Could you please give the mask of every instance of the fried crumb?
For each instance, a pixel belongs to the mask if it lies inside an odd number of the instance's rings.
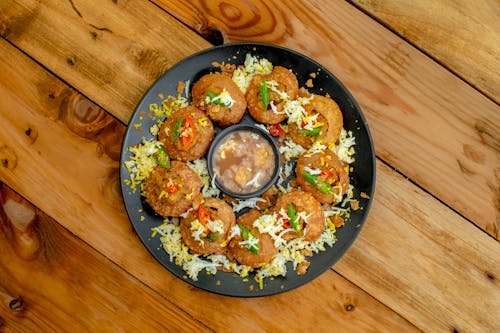
[[[312,79],[308,79],[305,84],[306,86],[306,87],[310,88],[314,87],[314,83],[313,85]]]
[[[219,280],[217,280],[215,284],[216,286],[220,286],[221,285],[221,281]]]
[[[355,211],[359,209],[359,201],[357,200],[352,200],[351,199],[350,204],[351,209]]]
[[[313,72],[314,73],[310,73],[309,76],[314,79],[315,77],[316,79],[317,74]]]
[[[164,97],[163,93],[159,92],[157,95],[160,99],[164,99]]]
[[[253,291],[254,289],[254,285],[249,285],[248,289],[249,291]]]
[[[223,62],[221,63],[215,61],[211,63],[215,68],[219,68],[222,74],[227,76],[232,77],[233,74],[236,69],[236,65],[232,64],[227,64]]]
[[[360,195],[362,198],[368,199],[371,197],[369,195],[364,192],[361,192]]]
[[[311,256],[313,255],[313,251],[310,249],[303,249],[299,252],[303,255],[306,256]]]
[[[298,265],[296,271],[298,276],[299,275],[304,275],[307,271],[310,265],[310,262],[304,261],[306,262],[302,262]]]
[[[343,218],[337,215],[334,215],[332,219],[332,223],[338,228],[343,226],[344,224],[345,223]]]
[[[185,82],[179,81],[177,86],[176,91],[180,94],[184,91],[185,87]]]

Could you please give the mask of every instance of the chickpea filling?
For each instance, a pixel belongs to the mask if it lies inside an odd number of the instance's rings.
[[[236,194],[246,194],[254,192],[266,185],[272,178],[275,167],[275,154],[271,145],[268,140],[259,134],[249,130],[242,130],[230,133],[224,138],[216,148],[213,157],[213,168],[214,174],[220,186],[227,190]]]

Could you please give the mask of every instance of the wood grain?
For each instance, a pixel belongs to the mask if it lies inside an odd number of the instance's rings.
[[[123,122],[127,122],[131,113],[144,93],[155,79],[174,64],[197,50],[211,45],[191,32],[157,7],[146,1],[107,1],[100,3],[97,11],[95,1],[61,1],[53,0],[40,2],[35,0],[19,1],[7,0],[0,3],[0,35],[28,53],[33,55],[71,86],[76,87],[88,96],[97,104],[110,111]]]
[[[158,5],[201,33],[209,29],[219,29],[227,42],[254,41],[274,43],[294,49],[315,59],[342,80],[360,104],[367,117],[374,139],[377,155],[398,170],[498,239],[500,234],[500,107],[415,48],[384,28],[344,1],[209,1],[197,0],[188,5],[183,1],[154,0]],[[498,76],[496,65],[491,74]],[[446,12],[439,12],[440,16],[446,17]]]
[[[33,332],[66,331],[70,328],[88,332],[107,331],[151,331],[206,332],[210,330],[115,265],[63,228],[56,222],[8,188],[3,186],[0,191],[0,297],[1,320],[0,331],[5,332]]]
[[[419,323],[419,328],[427,332],[495,332],[500,330],[500,323],[498,315],[500,311],[500,244],[448,209],[426,193],[412,185],[385,165],[378,163],[378,190],[369,221],[353,248],[336,264],[335,269],[388,305],[413,323]]]
[[[441,1],[426,0],[422,1],[378,0],[348,0],[431,56],[498,103],[500,102],[500,77],[499,73],[500,63],[500,4],[497,0],[477,1],[472,2],[467,0]]]
[[[97,142],[77,135],[59,116],[61,108],[66,107],[65,97],[71,90],[5,42],[0,41],[0,147],[8,147],[15,159],[9,159],[0,166],[0,180],[8,184],[46,212],[71,232],[183,310],[210,328],[217,331],[260,331],[266,329],[274,331],[285,331],[289,329],[289,318],[295,318],[294,327],[299,331],[313,330],[327,332],[334,326],[339,332],[416,331],[415,327],[372,297],[333,271],[328,271],[312,283],[283,295],[252,300],[224,297],[199,290],[174,277],[152,258],[135,234],[125,212],[119,191],[117,162],[102,152]],[[38,133],[36,140],[27,138],[26,123]],[[50,108],[46,104],[48,97],[46,90],[39,90],[37,86],[44,87],[54,94]],[[18,65],[17,69],[11,68],[10,64],[13,58]]]
[[[6,44],[1,42],[0,82],[12,82],[0,88],[0,146],[9,146],[18,162],[2,164],[0,178],[22,193],[73,233],[162,295],[214,330],[256,330],[268,328],[282,332],[289,328],[289,318],[295,318],[298,330],[328,331],[335,327],[342,331],[411,331],[413,326],[334,272],[328,271],[310,284],[279,296],[250,300],[222,297],[199,290],[175,278],[153,260],[134,234],[123,208],[117,186],[116,162],[105,155],[98,155],[93,141],[72,134],[64,123],[46,116],[45,94],[33,87],[43,78],[44,86],[56,91],[65,91],[66,87]],[[426,331],[449,331],[451,326],[466,330],[487,330],[496,325],[494,315],[499,308],[495,296],[498,292],[498,243],[405,180],[383,164],[378,163],[379,186],[372,214],[365,229],[344,260],[335,267],[340,274],[354,280],[371,294]],[[36,123],[39,135],[34,143],[26,144],[25,123]],[[66,160],[53,157],[54,143],[58,137],[65,137],[56,150],[66,152]],[[10,61],[15,58],[22,71],[10,70]],[[90,161],[76,164],[70,169],[67,161]],[[45,185],[33,186],[33,179]],[[242,317],[252,317],[251,321],[240,321]],[[457,290],[467,290],[466,294],[453,292]],[[408,249],[402,249],[401,243],[407,244]],[[61,184],[60,179],[69,180]]]
[[[500,108],[445,69],[347,3],[340,1],[319,2],[205,1],[182,2],[157,0],[157,4],[204,35],[220,30],[225,41],[259,41],[283,45],[302,52],[323,64],[342,80],[355,96],[366,114],[374,139],[378,156],[454,209],[498,239],[500,231]],[[127,121],[134,107],[151,82],[176,61],[210,45],[178,24],[154,6],[137,2],[107,2],[101,9],[101,15],[96,13],[90,1],[61,3],[50,0],[41,6],[37,1],[4,1],[0,8],[0,34],[42,63],[122,121]],[[73,54],[78,49],[82,50],[77,60]],[[55,34],[49,31],[65,32]]]
[[[269,41],[291,46],[313,56],[334,71],[352,90],[367,112],[375,137],[379,155],[421,183],[436,179],[425,186],[456,208],[474,196],[466,190],[476,190],[470,174],[477,166],[459,168],[469,172],[469,178],[460,185],[463,177],[449,161],[463,138],[472,148],[462,154],[495,166],[497,159],[496,109],[478,94],[400,40],[381,30],[341,2],[275,5],[258,4],[259,10],[270,8],[280,11],[267,17],[276,19],[265,31],[240,25],[239,31],[255,32],[254,41],[261,33]],[[76,135],[51,112],[58,109],[61,101],[47,102],[48,91],[63,92],[67,87],[49,80],[34,67],[20,61],[27,69],[20,74],[9,70],[12,59],[9,52],[2,68],[2,129],[0,135],[1,177],[77,235],[152,287],[195,315],[204,316],[207,308],[220,310],[220,297],[195,290],[174,279],[151,259],[132,234],[117,191],[116,164],[107,154],[97,154],[99,144]],[[435,241],[426,235],[429,222],[434,226],[438,221],[426,216],[427,225],[420,226],[420,216],[411,213],[427,213],[428,197],[413,186],[389,188],[394,172],[379,163],[379,181],[386,185],[378,190],[376,199],[388,204],[398,192],[398,202],[407,209],[396,215],[384,205],[369,221],[363,233],[372,247],[360,240],[353,248],[360,253],[363,269],[371,273],[360,284],[422,329],[433,331],[455,328],[485,331],[496,325],[490,314],[498,312],[498,304],[490,301],[497,291],[497,272],[487,269],[491,262],[485,253],[498,253],[498,244],[479,231],[474,237],[475,243],[464,242],[457,255],[448,257],[450,240],[463,239],[462,230],[472,231],[469,224],[438,203],[438,216],[445,216],[455,228],[444,229]],[[356,296],[370,303],[357,309],[375,308],[376,317],[350,318],[325,306],[331,298],[342,299],[346,294],[331,294],[331,279],[338,276],[329,272],[312,284],[278,297],[255,300],[224,299],[228,309],[221,309],[216,318],[205,319],[216,329],[237,329],[243,313],[252,315],[256,321],[243,328],[256,329],[271,325],[283,325],[289,317],[298,318],[306,330],[314,319],[321,323],[320,329],[333,322],[346,330],[361,321],[375,330],[408,330],[406,323],[371,298]],[[66,80],[64,62],[76,64],[71,58],[53,57],[53,49],[69,51],[48,33],[38,34],[39,29],[53,24],[42,8],[33,18],[24,17],[25,23],[38,22],[37,30],[17,20],[17,13],[32,13],[28,10],[2,11],[2,35]],[[493,178],[491,191],[481,192],[483,201],[463,204],[474,209],[465,216],[480,216],[474,221],[483,227],[495,219],[495,210],[491,205],[498,182]],[[309,295],[320,296],[315,317],[287,308],[288,304],[304,298],[303,306],[308,306]],[[389,260],[384,248],[386,240],[396,243],[400,235],[413,236],[410,256],[392,244]],[[85,78],[78,78],[76,87],[101,105],[106,96],[98,96],[96,89],[87,87]],[[466,295],[446,293],[448,285],[452,291],[468,289],[480,303],[463,303]],[[417,270],[405,281],[410,257],[425,269]],[[467,255],[476,251],[476,241],[481,244],[479,265],[469,261]],[[263,309],[285,309],[272,321],[259,311]],[[118,104],[108,103],[105,107],[116,115],[123,113]],[[92,64],[87,60],[77,70],[86,74]],[[407,290],[421,291],[428,302],[424,307],[418,298],[423,297]],[[36,141],[25,132],[35,123]],[[76,160],[89,161],[88,165],[68,168]],[[472,110],[480,110],[484,120],[478,124]],[[383,281],[388,271],[381,271],[383,266],[395,277],[392,281]],[[58,7],[48,7],[50,14],[66,11]],[[422,280],[430,280],[425,290],[419,287]],[[417,145],[422,145],[414,154],[405,154]],[[302,14],[301,19],[291,15],[291,9]],[[28,77],[35,84],[22,88]],[[489,167],[479,168],[486,175],[491,175]],[[312,23],[319,25],[314,31],[306,29]],[[326,30],[327,22],[336,22],[332,29]],[[484,276],[493,281],[490,286],[483,282]],[[455,181],[459,182],[456,188],[445,187]],[[58,138],[64,138],[64,142],[54,148]],[[492,312],[477,313],[483,306]],[[459,318],[464,312],[471,323]],[[356,273],[345,271],[353,281]],[[95,232],[95,221],[99,221],[99,233]],[[427,124],[432,124],[430,134],[425,131]],[[418,128],[410,127],[416,117]],[[449,155],[440,153],[451,146]],[[380,323],[379,318],[388,318],[389,322]],[[62,186],[60,177],[69,181]],[[113,95],[114,89],[101,95]],[[412,258],[414,252],[420,254],[416,260]],[[61,151],[67,152],[69,156],[60,156]],[[10,88],[21,85],[21,91]],[[3,110],[16,111],[15,116]],[[465,284],[472,276],[474,283]],[[143,28],[138,19],[137,30]],[[128,90],[120,90],[125,98]],[[495,233],[495,224],[488,230]],[[442,96],[444,105],[437,102]],[[75,22],[67,20],[69,27]]]

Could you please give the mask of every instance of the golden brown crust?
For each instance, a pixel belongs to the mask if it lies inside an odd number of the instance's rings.
[[[295,124],[289,124],[289,134],[293,141],[298,144],[307,149],[311,147],[315,140],[320,141],[327,146],[338,141],[343,127],[343,117],[340,109],[337,103],[332,99],[328,97],[317,95],[312,95],[313,97],[309,104],[304,105],[304,108],[307,114],[314,114],[319,113],[318,122],[325,124],[321,128],[321,132],[317,137],[313,137],[300,134],[298,126]]]
[[[155,167],[146,180],[144,188],[146,200],[155,212],[163,216],[179,216],[188,210],[191,206],[196,197],[200,195],[201,183],[199,176],[184,163],[177,161],[172,161],[169,169],[164,168],[159,166]],[[169,193],[166,183],[170,180],[178,187],[175,193]]]
[[[298,126],[294,123],[290,123],[288,126],[288,133],[293,141],[301,146],[306,149],[310,148],[314,142],[314,137],[304,135],[300,134]]]
[[[282,208],[287,211],[290,203],[294,204],[296,214],[304,210],[309,217],[306,224],[303,220],[300,220],[300,230],[305,231],[304,239],[311,242],[317,240],[321,235],[324,230],[324,213],[321,204],[309,193],[302,191],[294,190],[279,197],[272,212],[278,214]],[[300,236],[295,231],[285,234],[289,240]]]
[[[296,99],[298,95],[298,82],[296,76],[290,71],[284,67],[279,66],[275,66],[271,74],[263,75],[256,75],[252,80],[246,92],[246,98],[250,115],[258,122],[268,124],[274,124],[282,122],[286,118],[286,114],[283,112],[284,102],[277,94],[269,89],[269,102],[273,102],[277,109],[278,113],[273,112],[269,105],[266,111],[260,97],[260,88],[262,81],[276,81],[278,84],[278,90],[286,92],[290,100]]]
[[[227,239],[231,229],[235,225],[236,221],[235,215],[231,207],[223,200],[211,198],[205,198],[202,204],[210,213],[211,220],[221,220],[224,226],[223,233],[218,234],[216,241],[210,241],[207,239],[202,239],[202,242],[195,239],[192,234],[191,225],[194,220],[198,219],[198,215],[195,210],[191,210],[186,217],[181,219],[180,228],[183,242],[190,248],[193,253],[202,254],[225,254],[227,247]]]
[[[259,253],[257,254],[252,253],[249,249],[244,246],[240,246],[239,243],[243,240],[242,236],[235,236],[230,242],[228,248],[228,257],[237,261],[241,264],[256,268],[260,267],[269,262],[278,251],[274,245],[274,241],[268,233],[261,234],[258,229],[253,226],[253,222],[261,216],[260,212],[256,210],[252,210],[247,213],[240,216],[237,220],[237,224],[242,225],[250,230],[254,236],[259,237]]]
[[[308,167],[312,169],[326,169],[333,173],[333,178],[330,178],[330,181],[334,181],[333,185],[340,186],[341,190],[335,187],[332,189],[336,195],[344,195],[347,191],[349,183],[349,177],[345,169],[345,164],[339,159],[335,153],[328,149],[324,150],[324,151],[310,155],[309,157],[307,153],[301,155],[297,161],[296,171],[297,177],[297,183],[301,186],[302,190],[309,192],[321,203],[335,203],[336,201],[334,195],[325,193],[320,190],[305,179],[303,175],[306,172],[304,167]]]
[[[228,76],[216,73],[210,73],[200,78],[193,87],[192,94],[193,105],[205,111],[211,119],[222,127],[227,127],[235,124],[239,122],[246,111],[247,103],[244,95],[234,81]],[[233,105],[229,107],[212,103],[211,102],[207,103],[206,100],[209,91],[219,95],[225,88],[233,100]]]
[[[193,106],[188,106],[175,111],[172,115],[168,117],[162,125],[158,134],[158,140],[162,142],[169,155],[173,159],[183,161],[189,161],[197,159],[205,155],[209,148],[215,134],[213,124],[203,111]],[[180,139],[173,140],[176,124],[178,120],[183,118],[187,115],[193,119],[195,131],[193,142],[186,148]]]

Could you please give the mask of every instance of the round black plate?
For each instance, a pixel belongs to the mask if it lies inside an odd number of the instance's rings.
[[[289,49],[265,44],[251,43],[236,43],[211,48],[195,54],[178,63],[161,76],[146,93],[138,105],[131,118],[123,143],[120,164],[120,175],[125,206],[132,224],[144,245],[157,260],[172,273],[181,279],[195,286],[218,294],[245,297],[265,296],[284,292],[302,285],[314,279],[331,267],[347,250],[359,233],[367,217],[373,198],[375,183],[375,157],[372,141],[366,121],[361,110],[352,96],[340,81],[322,66],[309,58]],[[183,269],[170,261],[169,257],[161,247],[159,236],[151,238],[151,228],[162,224],[162,218],[154,213],[141,198],[139,192],[131,193],[130,188],[123,181],[130,176],[123,163],[131,157],[126,148],[141,142],[141,137],[151,138],[148,128],[154,124],[149,118],[140,116],[141,111],[147,112],[151,103],[162,103],[159,94],[176,96],[177,82],[190,80],[191,84],[204,74],[213,71],[213,61],[237,64],[243,64],[247,53],[262,58],[266,58],[274,64],[292,69],[298,79],[300,86],[304,86],[311,73],[318,73],[313,80],[314,86],[307,90],[322,95],[329,94],[339,105],[344,117],[344,129],[352,131],[356,138],[354,170],[350,175],[351,181],[355,188],[355,198],[359,200],[361,209],[351,212],[351,217],[343,227],[337,229],[337,241],[334,246],[309,258],[311,263],[307,273],[299,276],[290,268],[284,278],[265,279],[262,291],[251,276],[245,281],[231,273],[218,271],[215,275],[209,275],[202,271],[198,276],[198,282],[185,277]],[[132,124],[141,124],[143,131],[137,131]],[[360,192],[366,193],[371,199],[360,198]]]

